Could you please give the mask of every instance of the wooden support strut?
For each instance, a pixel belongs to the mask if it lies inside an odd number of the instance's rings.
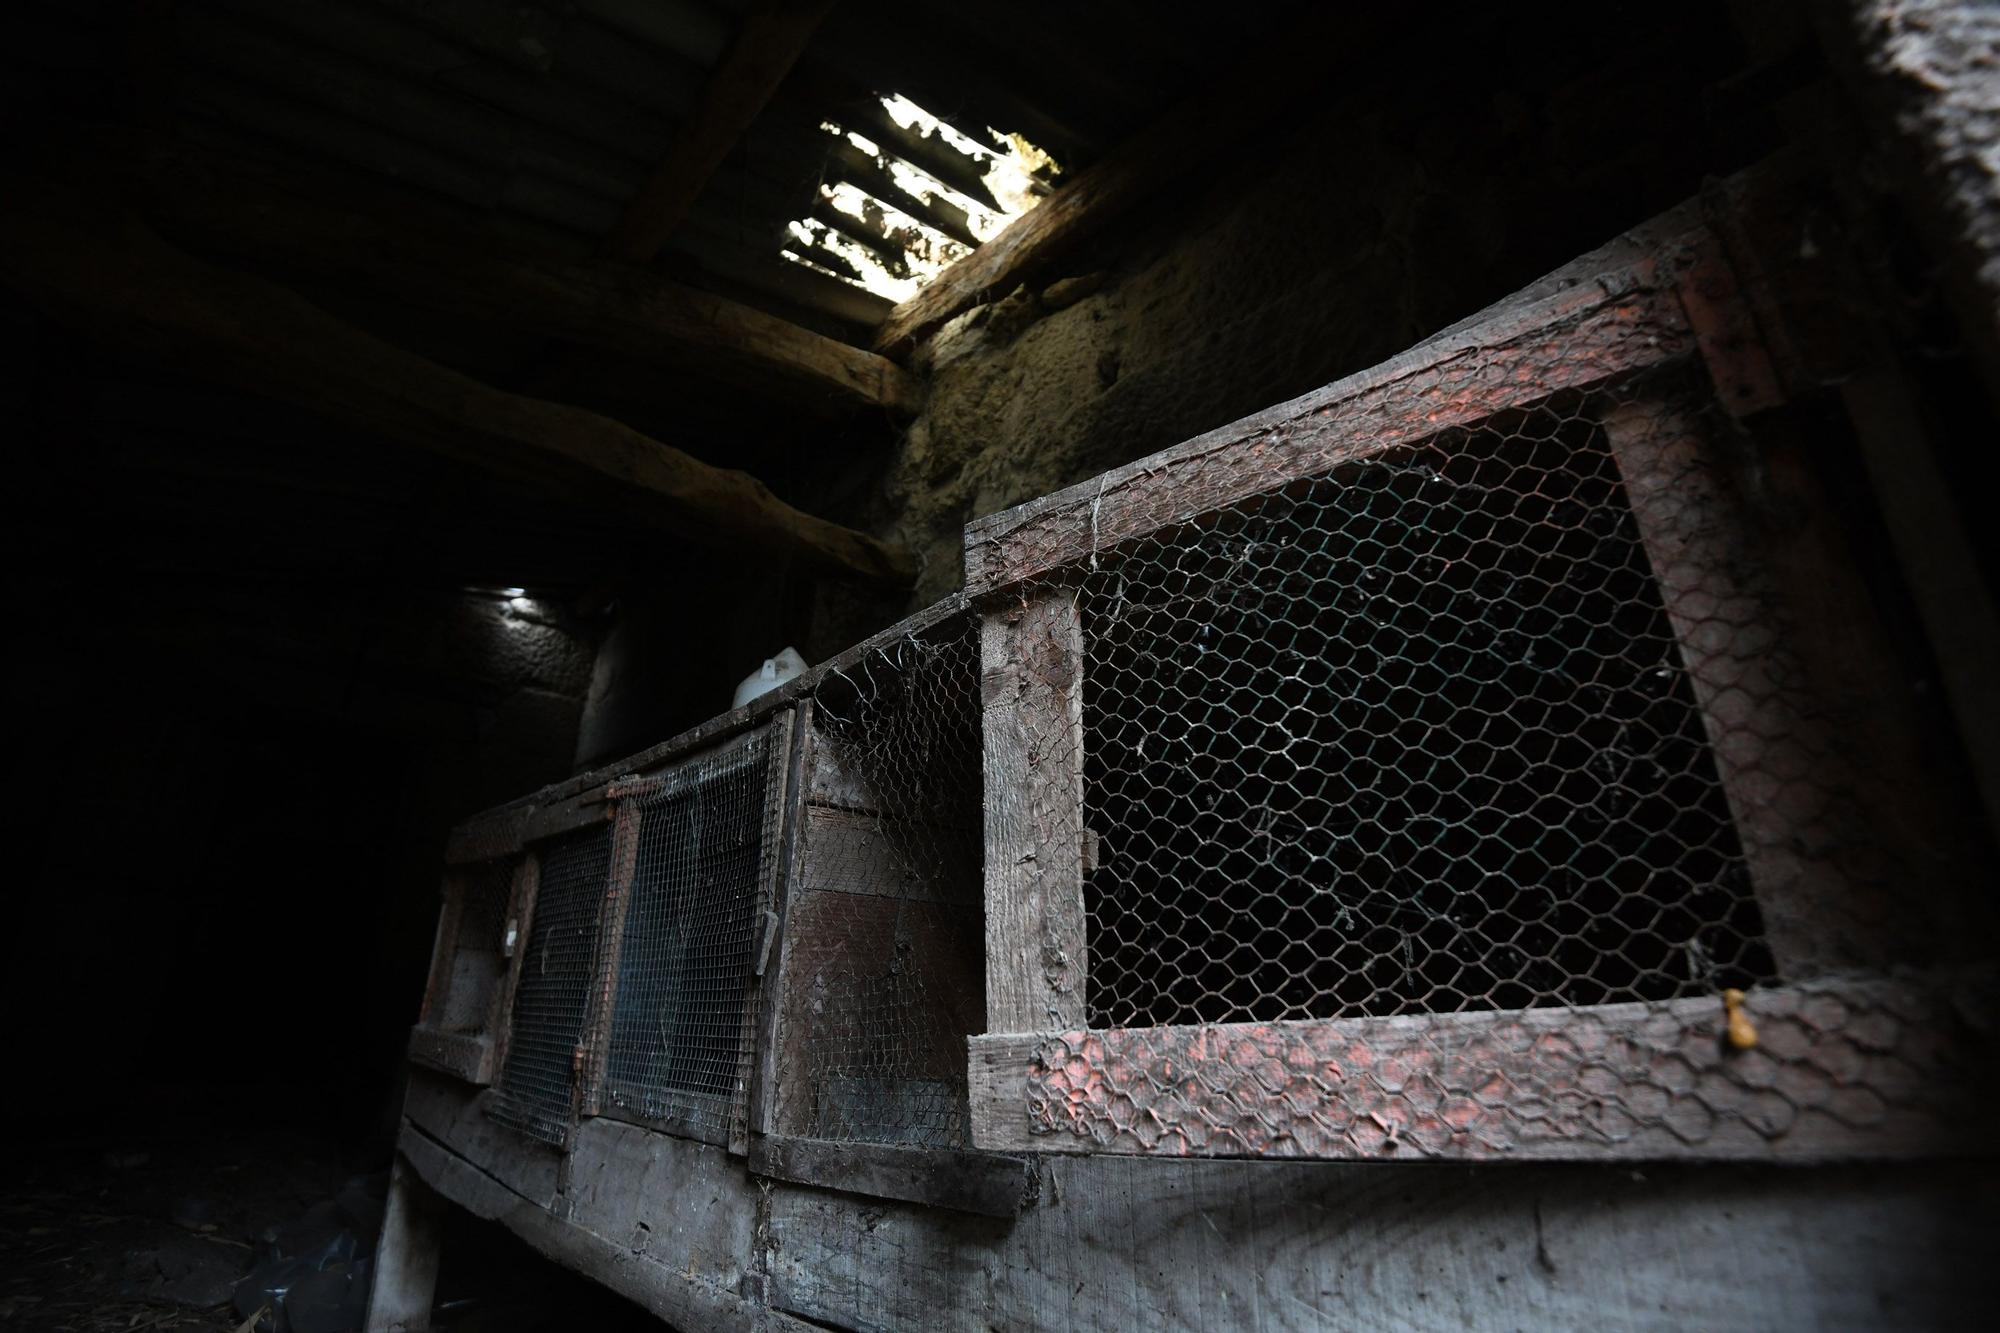
[[[1033,1030],[1086,1023],[1085,976],[1082,678],[1085,648],[1073,590],[1048,585],[986,610],[981,626],[986,875],[987,1026],[1000,1031]]]
[[[291,272],[364,285],[401,301],[502,324],[677,370],[708,374],[826,415],[866,408],[913,415],[921,403],[921,385],[913,375],[887,359],[731,300],[681,285],[645,267],[612,261],[578,261],[531,251],[490,237],[458,235],[402,216],[329,204],[276,185],[260,184],[257,165],[177,148],[151,156],[144,171],[147,210],[162,227],[202,249],[217,248]],[[309,179],[291,183],[304,190],[316,183]]]
[[[136,221],[119,219],[87,200],[27,179],[5,180],[8,206],[0,212],[0,279],[43,304],[56,316],[119,345],[172,360],[252,391],[277,396],[409,444],[544,484],[568,485],[644,515],[685,539],[717,549],[788,554],[813,567],[873,582],[907,585],[917,574],[909,552],[794,509],[746,473],[716,468],[596,413],[500,391],[358,330],[279,286],[208,265],[174,248]]]

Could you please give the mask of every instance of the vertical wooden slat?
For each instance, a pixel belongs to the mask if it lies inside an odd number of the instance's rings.
[[[758,983],[757,1023],[749,1101],[749,1133],[760,1135],[775,1133],[780,1077],[780,1051],[783,1035],[786,967],[788,962],[790,910],[795,895],[804,840],[804,813],[806,782],[813,734],[811,698],[802,700],[790,717],[790,742],[781,747],[784,781],[775,784],[772,799],[781,803],[782,833],[774,860],[768,902],[777,920],[777,936]]]
[[[1002,1032],[1085,1026],[1086,959],[1083,890],[1083,742],[1081,708],[1084,650],[1074,590],[1040,586],[985,610],[981,627],[986,874],[987,1029]]]
[[[1600,418],[1623,479],[1710,742],[1780,976],[1793,980],[1848,968],[1924,962],[1936,952],[1936,913],[1949,908],[1948,856],[1924,860],[1924,775],[1882,630],[1832,526],[1831,509],[1795,450],[1759,437],[1724,443],[1695,413],[1672,398],[1647,398],[1611,405]]]
[[[611,860],[601,910],[595,970],[583,1040],[583,1056],[578,1065],[576,1099],[580,1116],[600,1114],[618,974],[644,815],[638,800],[620,799],[617,804],[613,824]]]
[[[498,1078],[506,1068],[506,1049],[514,1037],[514,991],[520,990],[520,969],[528,954],[528,929],[534,925],[534,903],[542,886],[542,852],[528,851],[514,872],[514,956],[508,960],[505,983],[500,988],[500,1003],[494,1025],[494,1077]]]

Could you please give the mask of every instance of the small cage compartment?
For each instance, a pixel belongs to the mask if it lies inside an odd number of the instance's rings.
[[[1611,450],[1577,403],[1556,401],[1491,429],[1447,433],[1423,451],[1385,457],[1234,506],[1189,529],[1170,529],[1107,558],[1081,584],[1085,825],[1096,834],[1096,864],[1084,881],[1091,1027],[1318,1019],[1664,1000],[1770,980],[1774,970],[1728,804],[1672,629]]]
[[[515,886],[519,857],[497,857],[452,866],[447,870],[437,940],[421,1013],[411,1038],[410,1055],[428,1065],[472,1083],[489,1083],[515,939],[512,935]]]
[[[984,1027],[978,648],[973,620],[954,608],[876,642],[824,672],[807,706],[806,777],[797,864],[788,900],[776,1123],[780,1133],[815,1139],[934,1148],[967,1147],[966,1036]]]
[[[619,810],[620,846],[631,859],[623,930],[616,948],[615,985],[603,1090],[606,1112],[669,1127],[719,1145],[741,1140],[754,1029],[754,984],[776,923],[770,900],[781,825],[787,728],[766,726],[742,739],[637,783]]]
[[[560,1147],[567,1144],[579,1107],[604,904],[612,868],[613,830],[607,825],[554,837],[539,846],[537,883],[527,944],[516,985],[498,1097],[492,1108],[497,1120]]]

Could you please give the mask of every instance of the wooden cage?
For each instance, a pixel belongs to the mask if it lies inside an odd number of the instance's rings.
[[[1834,1319],[1877,1320],[1876,1291],[1977,1250],[1979,1230],[1928,1232],[1959,1168],[1909,1160],[1981,1152],[1993,954],[1982,821],[1946,777],[1958,738],[1903,687],[1915,633],[1824,491],[1837,457],[1889,457],[1918,425],[1850,301],[1837,247],[1816,245],[1798,185],[1769,171],[1721,187],[1386,364],[967,530],[967,591],[675,741],[479,817],[453,835],[372,1328],[428,1311],[421,1207],[432,1188],[681,1323],[741,1327],[1048,1326],[1344,1326],[1349,1306],[1316,1304],[1356,1270],[1417,1291],[1472,1251],[1500,1253],[1532,1229],[1536,1287],[1458,1289],[1492,1321],[1670,1305],[1691,1323],[1767,1323],[1810,1305]],[[1693,1162],[1655,1195],[1603,1198],[1604,1172],[1387,1173],[1325,1163],[1427,1160]],[[1743,1244],[1712,1221],[1722,1194],[1744,1229],[1775,1233],[1814,1218],[1811,1258]],[[1901,1159],[1899,1166],[1720,1175],[1699,1162]],[[1594,1276],[1567,1297],[1553,1282],[1544,1227]],[[1379,1208],[1443,1210],[1454,1225],[1413,1243]]]

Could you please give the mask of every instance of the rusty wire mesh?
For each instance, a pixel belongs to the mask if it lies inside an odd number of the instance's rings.
[[[978,650],[974,622],[962,613],[871,650],[852,666],[829,674],[813,693],[811,754],[798,880],[788,910],[787,996],[784,1035],[789,1080],[780,1090],[780,1119],[787,1131],[820,1138],[944,1147],[967,1143],[966,1036],[983,1028]]]
[[[1033,1133],[1135,1151],[1315,1156],[1705,1154],[1921,1149],[1963,1087],[1934,985],[1849,979],[1992,954],[1984,942],[1950,942],[1968,920],[1954,853],[1882,756],[1909,753],[1895,704],[1848,667],[1869,635],[1831,544],[1797,538],[1811,495],[1676,380],[1658,378],[1613,391],[1575,392],[1366,458],[1098,553],[1057,578],[1082,631],[1082,827],[1041,829],[1046,847],[1082,846],[1088,1026],[1033,1047],[1027,1113]],[[1041,772],[1062,772],[1065,724],[1048,718],[1029,753]],[[1744,991],[1742,1041],[1731,1037],[1723,993]]]
[[[612,829],[608,826],[551,838],[539,848],[539,880],[525,954],[515,992],[503,1071],[493,1112],[502,1122],[555,1145],[567,1144],[575,1117],[581,1051],[589,1016],[591,992],[596,973],[603,903],[611,867]]]
[[[636,799],[636,847],[617,968],[604,1087],[606,1102],[638,1118],[669,1125],[710,1142],[725,1143],[742,1110],[752,1043],[751,990],[768,907],[767,887],[777,848],[780,809],[772,784],[782,782],[782,766],[769,728],[660,774],[658,791]]]
[[[452,890],[458,897],[457,919],[438,1009],[430,1024],[448,1033],[486,1036],[495,1021],[495,1007],[508,970],[508,950],[505,936],[509,919],[516,859],[501,857],[454,869]]]

